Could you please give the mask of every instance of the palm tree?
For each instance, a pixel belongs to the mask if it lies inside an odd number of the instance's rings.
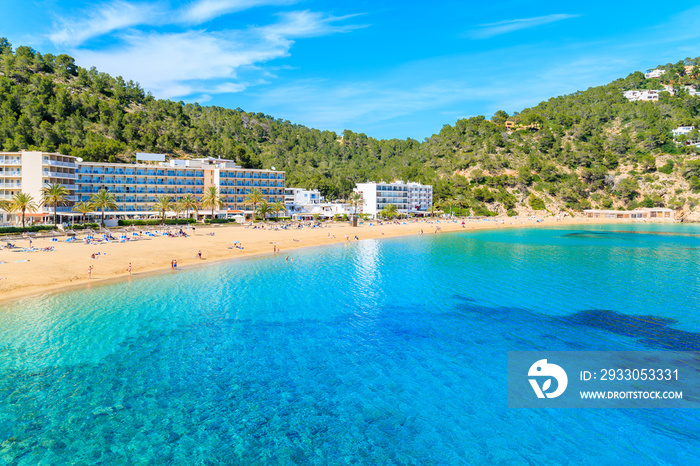
[[[285,212],[286,214],[286,207],[284,203],[285,202],[279,201],[272,204],[273,211],[276,215],[279,220],[279,213],[281,212]]]
[[[350,203],[353,209],[353,213],[352,226],[357,226],[357,209],[362,203],[362,194],[358,192],[353,192],[353,193],[350,198]]]
[[[93,209],[97,210],[101,210],[102,214],[101,219],[101,223],[103,227],[105,225],[104,216],[105,209],[116,209],[117,207],[115,200],[115,196],[109,192],[105,189],[102,189],[95,194],[90,198],[90,203]]]
[[[207,208],[211,207],[211,218],[213,222],[214,216],[214,209],[223,207],[224,203],[221,199],[219,193],[218,188],[212,186],[207,188],[207,189],[202,197],[201,202],[202,207]]]
[[[452,217],[452,212],[453,208],[456,204],[456,200],[447,199],[449,200],[445,200],[440,203],[441,208],[448,207],[449,211],[450,217]]]
[[[253,205],[253,212],[257,211],[257,204],[264,200],[264,197],[262,193],[259,189],[252,189],[246,196],[244,199],[244,202],[246,205],[251,204]],[[253,213],[253,221],[255,216]]]
[[[92,212],[93,208],[91,204],[85,201],[81,201],[79,202],[75,203],[72,209],[73,211],[78,212],[82,214],[82,223],[85,224],[85,217],[87,213]]]
[[[52,183],[42,188],[42,200],[41,204],[45,206],[49,205],[53,205],[54,209],[54,224],[57,224],[57,208],[59,204],[63,205],[67,203],[67,197],[70,193],[68,189],[59,183]]]
[[[166,212],[172,209],[173,205],[170,196],[163,195],[156,197],[156,202],[153,207],[156,210],[161,214],[161,222],[164,226],[165,216]]]
[[[380,213],[384,218],[389,218],[389,219],[393,218],[399,214],[397,208],[394,204],[389,204],[384,207]]]
[[[434,205],[431,205],[428,209],[428,211],[431,215],[431,217],[434,217],[435,212],[439,211],[439,210],[438,206]]]
[[[267,201],[263,199],[260,203],[261,204],[257,207],[257,211],[263,221],[266,219],[267,215],[273,212],[274,212],[273,206],[274,205],[267,202]]]
[[[465,197],[464,195],[460,194],[455,197],[455,201],[456,205],[460,208],[460,211],[466,206],[468,205],[468,201]]]
[[[22,229],[25,230],[25,211],[35,212],[38,207],[34,201],[33,197],[27,193],[19,192],[13,196],[10,208],[12,212],[13,211],[21,211],[22,215]]]
[[[186,215],[189,220],[190,217],[190,210],[198,210],[199,206],[199,202],[197,200],[193,195],[188,193],[177,202],[181,209],[186,211]]]
[[[175,218],[178,219],[181,212],[184,210],[182,206],[177,202],[173,202],[172,205],[171,209],[175,214]]]

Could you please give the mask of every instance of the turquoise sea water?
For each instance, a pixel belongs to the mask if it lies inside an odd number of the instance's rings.
[[[405,464],[428,465],[475,464],[695,464],[700,452],[700,415],[696,410],[608,409],[516,410],[507,408],[507,352],[521,350],[700,350],[700,227],[681,225],[619,225],[581,228],[506,230],[366,241],[293,252],[293,263],[280,256],[236,261],[33,298],[0,305],[0,464]]]

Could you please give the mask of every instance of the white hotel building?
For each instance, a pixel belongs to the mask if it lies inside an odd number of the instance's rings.
[[[76,192],[77,186],[76,182],[78,165],[75,157],[58,154],[33,151],[23,151],[21,152],[0,152],[0,200],[11,201],[14,195],[23,192],[31,195],[38,206],[41,202],[42,196],[42,188],[48,184],[59,183],[68,189],[70,194],[66,199],[72,203],[78,199]],[[29,212],[25,213],[25,218],[42,218],[53,212],[53,207],[40,207],[36,213]],[[0,222],[7,223],[7,212],[0,212]],[[59,206],[57,211],[66,213],[71,210],[69,206]]]
[[[354,191],[362,195],[362,213],[371,215],[373,218],[389,204],[395,205],[399,213],[410,215],[424,215],[432,205],[433,193],[432,186],[413,182],[396,181],[392,183],[386,183],[382,182],[378,183],[373,182],[363,183],[358,183]]]
[[[23,151],[16,153],[0,153],[0,199],[9,200],[19,191],[29,193],[38,205],[41,201],[41,189],[49,183],[60,183],[69,190],[69,205],[57,208],[59,212],[74,216],[71,205],[77,201],[89,201],[92,195],[104,189],[113,194],[117,205],[117,210],[106,212],[109,217],[129,218],[159,215],[154,206],[157,196],[169,195],[174,203],[186,194],[193,194],[199,201],[207,187],[213,186],[218,188],[224,207],[213,211],[220,217],[228,217],[242,214],[245,210],[244,197],[253,189],[259,189],[268,202],[284,202],[285,172],[274,170],[244,169],[230,160],[208,158],[152,163],[118,163],[84,162],[78,158],[56,154]],[[33,216],[43,218],[53,213],[53,207],[41,207]],[[203,209],[199,212],[204,215],[212,213],[210,209]]]

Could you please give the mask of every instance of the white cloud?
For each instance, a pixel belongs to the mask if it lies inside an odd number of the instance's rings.
[[[282,19],[277,23],[259,28],[263,35],[270,39],[279,38],[302,38],[315,37],[330,34],[348,32],[357,29],[367,27],[367,25],[348,24],[344,25],[338,25],[337,23],[360,15],[348,15],[340,17],[326,16],[320,13],[308,11],[295,11],[277,15]]]
[[[91,66],[114,75],[124,75],[139,82],[141,86],[160,98],[171,98],[182,97],[198,93],[213,94],[241,92],[249,85],[239,79],[238,72],[243,69],[250,70],[272,60],[288,56],[295,38],[323,35],[349,30],[352,26],[335,25],[341,18],[329,17],[313,12],[295,12],[282,15],[278,23],[249,29],[212,32],[204,30],[193,30],[175,33],[131,32],[120,35],[121,43],[116,47],[105,50],[75,49],[73,54],[79,64]],[[264,70],[258,70],[258,74],[264,75]]]
[[[200,24],[220,16],[261,6],[287,5],[296,3],[300,0],[199,0],[182,9],[179,15],[179,21],[186,24]]]
[[[131,3],[123,1],[119,1],[109,4],[104,4],[92,11],[87,12],[85,18],[77,21],[59,20],[60,26],[55,26],[56,31],[49,35],[50,40],[56,44],[71,45],[75,46],[81,44],[89,39],[127,28],[143,24],[154,24],[163,20],[165,12],[159,5],[146,3]]]
[[[580,16],[581,15],[561,14],[552,14],[544,16],[509,20],[499,22],[480,25],[478,30],[472,31],[471,37],[479,39],[484,39],[511,32],[518,30],[527,29],[568,19]]]
[[[178,10],[171,11],[161,2],[141,3],[135,3],[121,0],[115,2],[99,4],[89,10],[85,10],[83,18],[77,20],[63,18],[53,27],[57,30],[49,35],[49,39],[56,44],[77,46],[92,38],[133,27],[147,25],[153,26],[176,25],[191,25],[204,23],[220,16],[261,6],[286,5],[294,4],[300,0],[202,0],[196,1]]]

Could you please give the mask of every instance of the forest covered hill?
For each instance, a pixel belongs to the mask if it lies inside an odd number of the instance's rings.
[[[328,199],[347,197],[356,182],[402,179],[433,184],[435,199],[478,215],[505,214],[529,214],[536,210],[576,212],[588,207],[623,208],[662,206],[691,211],[700,203],[700,148],[672,139],[672,130],[681,125],[700,128],[700,96],[690,95],[684,86],[700,86],[700,57],[659,66],[667,72],[658,79],[646,79],[640,71],[608,84],[548,100],[512,116],[500,111],[489,121],[482,116],[459,120],[426,140],[379,140],[346,129],[342,134],[310,128],[259,113],[156,99],[132,81],[77,66],[72,56],[43,54],[23,45],[14,49],[7,40],[0,38],[0,148],[5,151],[35,149],[79,156],[86,160],[130,161],[139,151],[165,153],[175,157],[213,156],[237,160],[244,167],[274,167],[287,171],[287,186],[318,188]],[[634,89],[661,89],[662,83],[675,89],[675,93],[662,92],[658,102],[628,102],[622,92]],[[700,138],[696,130],[680,139]]]

